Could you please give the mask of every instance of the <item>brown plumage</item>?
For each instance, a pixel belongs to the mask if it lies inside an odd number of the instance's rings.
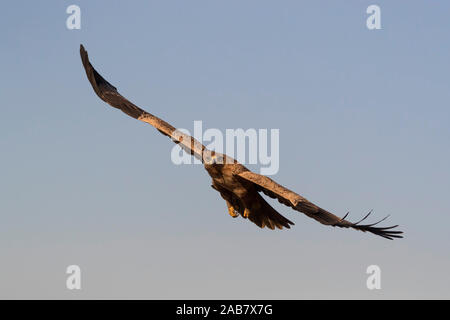
[[[226,155],[209,150],[194,138],[179,131],[166,122],[138,107],[118,93],[116,88],[106,81],[90,64],[87,52],[81,44],[80,49],[81,59],[88,78],[96,94],[104,101],[134,118],[150,124],[163,134],[171,138],[174,142],[179,144],[183,149],[203,162],[205,168],[212,178],[212,187],[219,192],[226,202],[229,214],[233,217],[243,216],[262,228],[267,227],[271,229],[289,227],[294,223],[281,215],[264,200],[260,192],[312,218],[325,225],[344,228],[350,228],[375,234],[388,239],[402,238],[402,232],[393,230],[397,225],[389,227],[381,227],[375,226],[385,218],[376,223],[363,225],[359,224],[369,216],[371,211],[360,222],[354,223],[345,220],[347,215],[341,218],[315,205],[296,193],[280,185],[268,177],[251,172],[244,166]]]

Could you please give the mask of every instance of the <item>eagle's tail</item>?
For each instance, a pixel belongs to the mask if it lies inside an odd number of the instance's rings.
[[[253,206],[250,211],[248,218],[250,220],[261,228],[267,227],[272,230],[276,228],[282,229],[283,227],[290,228],[290,225],[294,225],[294,223],[283,216],[279,213],[268,203],[264,199],[258,192],[257,194],[258,200],[253,203],[258,205],[257,206]]]

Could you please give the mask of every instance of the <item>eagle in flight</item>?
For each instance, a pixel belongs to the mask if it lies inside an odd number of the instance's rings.
[[[190,136],[181,132],[163,120],[143,110],[119,94],[116,88],[108,82],[94,69],[89,60],[87,51],[80,44],[80,54],[87,77],[97,95],[104,101],[113,107],[119,109],[131,117],[150,124],[163,134],[169,137],[184,150],[199,159],[212,179],[212,188],[219,192],[228,207],[228,213],[234,218],[240,216],[251,221],[261,228],[267,227],[271,229],[280,228],[290,228],[294,223],[283,216],[267,203],[261,195],[261,192],[272,198],[276,198],[279,202],[312,218],[325,225],[343,228],[351,228],[365,232],[369,232],[388,239],[401,238],[403,231],[392,230],[399,226],[382,227],[376,226],[387,217],[375,223],[367,224],[360,224],[372,213],[370,212],[362,219],[355,223],[345,220],[348,214],[341,218],[317,206],[298,194],[288,189],[265,176],[254,173],[232,158],[224,154],[209,150],[197,140]]]

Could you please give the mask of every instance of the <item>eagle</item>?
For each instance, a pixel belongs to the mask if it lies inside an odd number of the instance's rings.
[[[277,229],[290,228],[294,223],[279,213],[263,198],[261,194],[276,199],[281,203],[314,219],[324,225],[343,228],[350,228],[374,234],[387,239],[402,238],[402,231],[393,230],[399,226],[380,227],[379,223],[385,220],[388,216],[375,223],[367,224],[360,224],[373,212],[371,211],[359,221],[354,223],[346,220],[348,213],[341,218],[319,207],[300,195],[279,184],[268,177],[252,172],[236,160],[226,155],[208,149],[197,140],[190,136],[178,130],[168,123],[140,108],[121,95],[114,86],[107,81],[94,69],[89,60],[88,54],[84,47],[80,44],[80,52],[82,63],[89,81],[98,97],[113,107],[136,119],[151,125],[164,135],[168,136],[184,150],[201,161],[212,180],[211,187],[217,191],[225,201],[227,206],[229,215],[234,218],[241,217],[249,220],[261,228]]]

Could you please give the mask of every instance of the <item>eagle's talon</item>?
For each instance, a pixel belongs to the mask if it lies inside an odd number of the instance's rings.
[[[250,210],[246,208],[244,210],[243,216],[244,218],[248,218],[250,213]]]
[[[235,218],[239,216],[239,213],[234,209],[235,208],[231,206],[229,207],[228,208],[228,212],[231,217]]]

